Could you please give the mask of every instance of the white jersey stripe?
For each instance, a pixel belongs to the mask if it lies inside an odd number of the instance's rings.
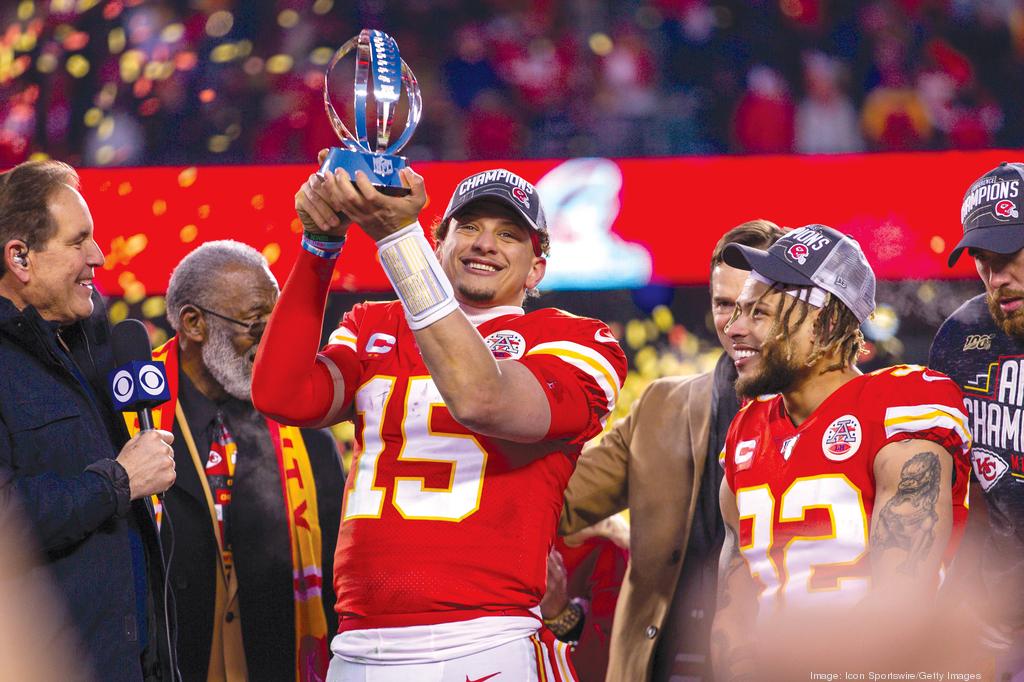
[[[340,326],[331,334],[327,342],[327,346],[336,345],[342,345],[354,351],[357,351],[356,342],[356,334],[344,326]]]
[[[945,405],[920,405],[887,408],[884,424],[887,439],[899,433],[912,433],[938,427],[951,429],[961,438],[963,451],[969,450],[972,444],[972,438],[967,425],[967,419],[963,412],[953,407]]]
[[[619,383],[616,372],[610,363],[599,353],[583,345],[565,341],[539,344],[528,351],[527,355],[545,354],[553,356],[581,370],[593,378],[598,385],[605,393],[608,413],[613,410],[618,397]]]

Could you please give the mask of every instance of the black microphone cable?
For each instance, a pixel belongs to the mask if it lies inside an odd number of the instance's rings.
[[[162,521],[166,522],[168,530],[168,552],[164,567],[163,588],[163,597],[165,632],[168,647],[169,663],[172,682],[182,682],[181,674],[177,664],[177,637],[176,604],[173,593],[170,589],[170,576],[175,547],[175,537],[173,523],[166,502],[163,502],[161,506]],[[172,617],[172,607],[174,611],[173,617],[175,628],[172,635],[171,623]]]

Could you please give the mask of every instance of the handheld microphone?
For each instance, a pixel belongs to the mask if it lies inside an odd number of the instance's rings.
[[[122,412],[134,411],[138,413],[141,430],[153,430],[151,409],[171,399],[163,362],[152,360],[149,336],[144,325],[136,319],[126,319],[113,327],[111,339],[116,368],[109,375],[109,383],[115,409]]]

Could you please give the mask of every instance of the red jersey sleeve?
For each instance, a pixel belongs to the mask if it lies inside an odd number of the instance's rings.
[[[560,311],[553,311],[553,315],[544,320],[544,329],[520,361],[534,374],[547,396],[552,420],[545,439],[568,439],[571,443],[581,445],[600,433],[608,416],[614,408],[627,371],[627,361],[620,346],[605,324],[593,319],[576,317]]]
[[[332,333],[318,355],[318,360],[325,365],[330,373],[335,388],[332,404],[324,423],[334,423],[341,420],[341,416],[352,402],[361,377],[361,363],[358,352],[358,342],[360,326],[366,314],[367,307],[364,302],[356,305],[344,315],[339,325]]]
[[[893,442],[915,439],[932,441],[949,451],[958,466],[968,465],[968,455],[972,442],[968,419],[964,411],[962,394],[956,383],[944,374],[920,366],[906,365],[883,369],[875,378],[872,387],[877,394],[886,398],[878,403],[886,405],[883,417],[884,439],[882,447]]]

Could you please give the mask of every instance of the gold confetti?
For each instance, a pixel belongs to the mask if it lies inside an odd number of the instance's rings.
[[[214,153],[221,153],[227,150],[230,145],[230,138],[225,135],[214,135],[209,138],[207,146],[209,150]]]
[[[282,11],[278,14],[277,21],[278,25],[287,29],[292,28],[298,24],[300,18],[298,13],[292,9],[287,9]]]
[[[85,124],[89,127],[96,127],[101,121],[103,117],[102,111],[96,107],[91,107],[85,114],[83,118]]]
[[[276,74],[282,74],[290,71],[293,65],[293,59],[289,55],[283,54],[278,54],[269,58],[266,63],[266,68],[269,73]]]
[[[75,78],[81,78],[88,74],[90,67],[88,60],[80,54],[74,54],[69,57],[66,64],[67,71]]]
[[[279,244],[275,242],[268,243],[262,251],[262,255],[267,259],[269,265],[274,265],[281,255],[281,249]]]
[[[26,21],[32,17],[35,11],[34,3],[30,0],[24,0],[17,6],[17,16],[19,20]]]
[[[163,316],[166,311],[166,300],[161,296],[154,296],[147,299],[142,305],[141,311],[145,317],[151,319]]]
[[[96,161],[101,165],[108,165],[114,161],[116,154],[115,149],[110,145],[101,145],[96,152]]]
[[[40,55],[36,62],[36,67],[38,71],[45,74],[49,74],[54,72],[58,65],[58,61],[56,57],[48,52]]]
[[[295,218],[291,220],[290,226],[291,232],[298,234],[302,232],[304,228],[299,218]]]
[[[115,123],[113,117],[108,116],[103,119],[99,125],[97,133],[99,140],[107,140],[112,134],[115,127]]]
[[[588,41],[589,48],[598,56],[606,56],[612,52],[614,45],[610,37],[606,34],[598,32],[591,35]]]
[[[314,49],[310,55],[310,60],[314,65],[323,66],[327,64],[334,54],[335,50],[329,47],[319,47]]]
[[[930,243],[930,247],[934,252],[938,254],[942,254],[945,250],[946,246],[945,240],[940,236],[936,235],[931,238]]]
[[[119,184],[117,192],[119,196],[126,196],[132,192],[133,188],[130,182],[124,181]]]
[[[105,261],[104,268],[110,270],[119,265],[128,265],[132,259],[144,250],[148,245],[148,238],[143,232],[126,238],[121,234],[111,240],[109,251]],[[134,278],[132,272],[127,274]]]
[[[108,316],[111,323],[116,324],[127,318],[129,311],[129,307],[124,301],[118,300],[111,305],[108,310]]]
[[[117,280],[118,284],[122,289],[126,289],[129,285],[136,281],[136,277],[133,272],[126,270],[119,275]]]
[[[210,56],[211,61],[215,63],[224,63],[234,60],[238,55],[237,47],[232,43],[224,43],[216,47],[211,51]]]
[[[211,206],[208,204],[203,204],[198,209],[198,214],[200,219],[204,219],[208,218],[211,212]]]
[[[265,204],[265,200],[264,195],[260,194],[256,194],[251,199],[251,204],[254,209],[258,210],[262,210]]]
[[[213,37],[222,37],[226,35],[231,31],[234,21],[233,15],[227,11],[220,10],[213,13],[208,17],[205,28],[207,34]]]
[[[325,14],[332,9],[334,4],[334,0],[317,0],[314,2],[313,9],[314,13],[321,15]]]
[[[178,176],[178,185],[183,188],[191,187],[196,182],[198,171],[197,167],[193,166],[183,169]]]
[[[45,152],[38,151],[32,153],[29,157],[29,161],[42,161],[49,160],[51,157]]]
[[[124,298],[127,303],[134,304],[143,300],[147,294],[146,289],[143,283],[139,281],[134,281],[124,288]]]
[[[126,37],[124,29],[120,27],[116,27],[110,31],[107,37],[108,49],[111,54],[119,54],[123,51],[126,44]]]
[[[179,233],[179,238],[182,243],[190,243],[194,241],[198,234],[198,227],[194,224],[189,224],[182,228]]]
[[[672,312],[667,306],[659,305],[652,311],[652,319],[659,330],[664,333],[669,331],[672,327],[674,323]]]
[[[167,208],[167,204],[165,200],[161,199],[158,199],[153,202],[152,207],[153,214],[156,216],[160,216],[164,214]]]
[[[179,41],[184,36],[185,28],[181,22],[170,24],[164,27],[160,34],[160,39],[166,43],[173,43]]]

